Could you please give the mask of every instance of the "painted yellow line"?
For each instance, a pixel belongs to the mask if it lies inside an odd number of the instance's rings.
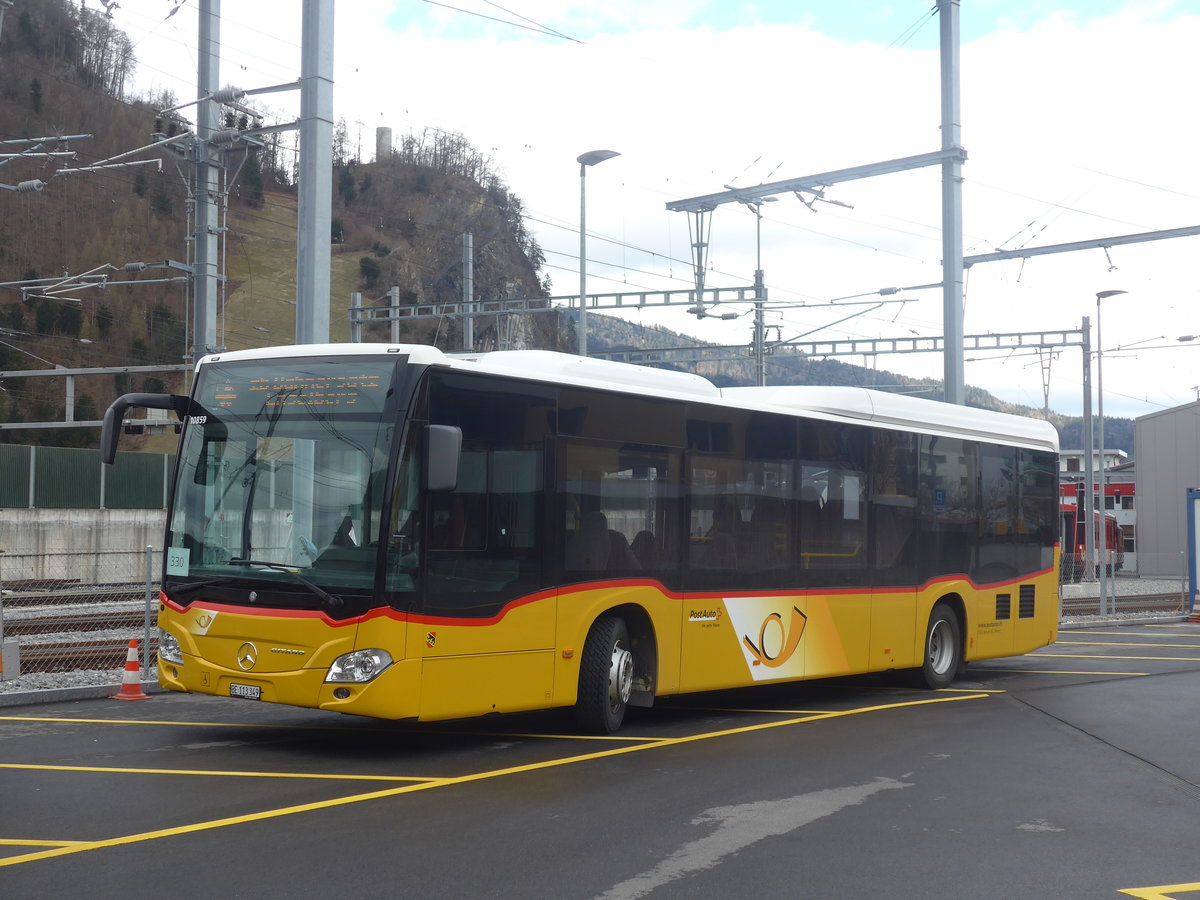
[[[422,782],[439,780],[432,777],[371,775],[345,775],[335,774],[264,772],[223,770],[162,769],[148,768],[75,766],[31,764],[0,764],[0,769],[66,772],[206,776],[292,779],[403,782]]]
[[[1094,635],[1098,635],[1101,637],[1163,637],[1166,635],[1143,635],[1135,631],[1076,631],[1071,633],[1087,637]],[[1196,641],[1200,642],[1200,634],[1194,634],[1192,635],[1170,635],[1173,637],[1194,637]]]
[[[856,685],[855,689],[864,692],[898,692],[913,693],[915,688],[899,685]],[[936,693],[1006,693],[1001,689],[963,688],[941,688],[934,691]]]
[[[440,736],[451,735],[503,739],[521,738],[526,739],[559,740],[590,742],[633,743],[657,741],[661,739],[656,737],[629,735],[604,735],[504,732],[461,730],[438,730],[428,732]]]
[[[360,733],[380,733],[395,734],[403,730],[396,728],[274,724],[126,719],[108,719],[32,716],[0,716],[0,722],[39,722],[114,725],[151,725],[175,727],[190,726],[201,728],[235,728],[310,731],[326,731]],[[422,733],[442,735],[461,735],[508,738],[518,737],[529,738],[594,741],[629,742],[652,741],[658,738],[629,735],[598,735],[492,732],[465,730],[431,730]]]
[[[1189,892],[1200,891],[1200,881],[1191,883],[1124,889],[1118,892],[1143,900],[1172,900],[1169,895],[1182,892]]]
[[[4,867],[88,851],[131,844],[241,824],[267,820],[295,814],[338,807],[436,788],[463,784],[571,765],[669,746],[679,745],[750,733],[822,720],[904,708],[967,700],[988,699],[988,694],[976,693],[873,706],[743,726],[676,738],[664,738],[651,743],[619,747],[563,758],[411,784],[393,788],[168,828],[109,839],[66,846],[0,859],[0,867]]]
[[[1074,641],[1067,641],[1059,640],[1052,646],[1067,645],[1090,646],[1137,647],[1177,648],[1188,649],[1200,649],[1200,645],[1194,644],[1131,642]]]
[[[88,842],[78,841],[53,841],[29,839],[28,840],[14,839],[0,839],[0,846],[28,846],[51,847],[67,847],[80,845]]]
[[[972,672],[1034,674],[1063,675],[1108,676],[1148,676],[1152,673],[1134,672],[1077,671],[1061,670],[1006,669],[990,668],[978,668],[972,667]]]
[[[814,721],[841,712],[834,710],[797,710],[770,708],[729,707],[671,707],[677,709],[695,712],[724,713],[745,713],[771,715],[798,716],[810,717]]]
[[[394,729],[364,727],[360,728],[341,726],[299,725],[288,725],[257,723],[209,722],[127,719],[103,719],[36,716],[0,716],[0,722],[43,722],[122,725],[151,725],[177,727],[244,728],[251,729],[352,732],[394,732]]]
[[[1092,659],[1106,659],[1130,661],[1164,661],[1187,662],[1200,662],[1200,657],[1158,657],[1123,655],[1081,654],[1064,654],[1032,653],[1027,655],[1032,658]]]

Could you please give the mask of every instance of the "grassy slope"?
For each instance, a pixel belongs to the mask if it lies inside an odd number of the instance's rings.
[[[295,342],[296,238],[297,199],[293,196],[282,194],[267,194],[265,206],[258,210],[233,210],[227,262],[229,282],[225,308],[225,343],[230,350],[280,344],[291,344]],[[331,263],[330,311],[330,341],[347,343],[350,339],[348,311],[351,292],[357,288],[359,253],[340,254],[334,245]]]

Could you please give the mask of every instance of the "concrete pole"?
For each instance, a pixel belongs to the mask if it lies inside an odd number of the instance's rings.
[[[463,350],[470,351],[474,349],[473,309],[472,304],[474,297],[473,270],[473,235],[469,233],[463,233],[463,256],[462,260],[463,282],[462,292],[463,326]]]
[[[218,224],[217,200],[219,193],[220,167],[212,162],[213,149],[209,140],[219,128],[217,104],[210,99],[202,99],[197,106],[196,174],[194,195],[193,324],[193,360],[216,350],[216,325],[218,273]],[[199,56],[197,89],[199,98],[208,98],[219,89],[220,0],[200,0],[198,48]]]
[[[400,342],[399,296],[399,286],[393,286],[389,288],[388,295],[390,327],[390,337],[391,343],[396,344]]]
[[[1083,581],[1092,582],[1096,581],[1095,558],[1095,533],[1093,509],[1093,500],[1095,481],[1091,375],[1090,319],[1085,316],[1082,321],[1083,343],[1083,446],[1085,462],[1085,480],[1083,497],[1077,497],[1077,520],[1084,522],[1085,546],[1085,557],[1081,577]],[[1076,538],[1072,534],[1072,547]]]
[[[298,207],[296,344],[328,343],[330,318],[331,225],[332,181],[334,0],[303,0],[300,139],[300,177]]]
[[[965,405],[964,353],[962,165],[959,157],[942,162],[942,227],[944,347],[944,378],[946,402]],[[961,147],[959,64],[960,53],[959,0],[937,0],[940,23],[941,124],[942,150]]]
[[[579,263],[579,312],[577,324],[577,336],[578,354],[586,358],[588,353],[587,344],[586,291],[586,176],[587,164],[580,157],[580,217],[579,232],[580,240]]]
[[[755,362],[755,385],[761,387],[766,385],[765,342],[765,290],[763,272],[760,268],[755,271],[754,287],[755,291],[755,302],[754,335],[753,339]]]
[[[362,327],[361,319],[362,301],[362,294],[354,291],[351,295],[351,343],[361,343]]]
[[[1100,594],[1101,598],[1100,613],[1105,615],[1107,600],[1106,589],[1109,585],[1108,570],[1108,557],[1110,548],[1107,542],[1106,509],[1106,479],[1103,398],[1102,365],[1103,349],[1101,335],[1101,303],[1105,299],[1127,293],[1121,290],[1109,290],[1096,293],[1097,311],[1097,393],[1099,424],[1099,466],[1100,476],[1099,491],[1100,497],[1099,502],[1101,519],[1100,538]],[[1112,586],[1113,602],[1112,611],[1115,612],[1116,602],[1115,582]]]

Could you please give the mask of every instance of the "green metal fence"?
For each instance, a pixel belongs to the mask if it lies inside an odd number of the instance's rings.
[[[166,507],[169,477],[174,465],[174,454],[126,452],[119,454],[113,466],[103,466],[98,450],[0,444],[0,508],[81,509],[162,509]]]

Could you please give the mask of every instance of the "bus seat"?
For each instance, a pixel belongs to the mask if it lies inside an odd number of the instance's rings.
[[[609,529],[610,549],[607,568],[611,571],[617,572],[629,570],[640,570],[642,566],[638,558],[634,553],[628,540],[620,531]]]
[[[785,559],[789,544],[787,513],[786,505],[781,498],[763,496],[758,498],[751,515],[750,529],[752,537],[750,548],[756,565],[779,566]]]
[[[611,551],[611,544],[606,516],[601,511],[593,511],[584,515],[579,530],[570,535],[565,552],[565,568],[574,571],[601,571],[607,568]]]
[[[642,530],[635,535],[631,545],[632,551],[644,569],[654,569],[657,565],[657,550],[654,534],[648,530]]]

